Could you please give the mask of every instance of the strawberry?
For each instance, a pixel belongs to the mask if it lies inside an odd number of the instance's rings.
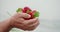
[[[29,13],[31,16],[30,20],[31,19],[32,19],[36,17],[39,17],[39,12],[35,10],[34,10]]]
[[[31,20],[34,16],[33,17],[34,14],[32,11],[28,14],[31,15]]]
[[[28,7],[24,7],[23,13],[24,11],[24,13],[28,13],[32,10]]]

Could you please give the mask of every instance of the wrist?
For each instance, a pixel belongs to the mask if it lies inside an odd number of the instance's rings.
[[[7,32],[11,30],[12,28],[13,27],[9,24],[11,24],[11,20],[9,19],[7,19],[2,22],[0,22],[0,31],[3,32]]]
[[[8,20],[10,20],[10,24],[13,28],[14,26],[15,21],[13,17],[12,17]]]

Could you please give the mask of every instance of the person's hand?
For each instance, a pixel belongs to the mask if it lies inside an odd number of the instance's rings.
[[[38,18],[36,18],[28,20],[24,20],[24,18],[28,18],[32,17],[28,14],[24,13],[17,13],[11,17],[11,26],[24,30],[34,30],[39,24]]]

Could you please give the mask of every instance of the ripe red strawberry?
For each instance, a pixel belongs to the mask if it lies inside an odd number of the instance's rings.
[[[32,16],[31,17],[30,19],[34,18],[33,14],[34,16],[34,13],[32,11],[28,14]]]
[[[24,7],[23,11],[24,13],[28,13],[32,10],[28,7]]]

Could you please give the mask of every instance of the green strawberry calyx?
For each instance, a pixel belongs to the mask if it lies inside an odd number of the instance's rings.
[[[34,14],[34,17],[39,17],[39,12],[37,10]]]
[[[19,8],[15,11],[18,12],[22,12],[22,8]]]

